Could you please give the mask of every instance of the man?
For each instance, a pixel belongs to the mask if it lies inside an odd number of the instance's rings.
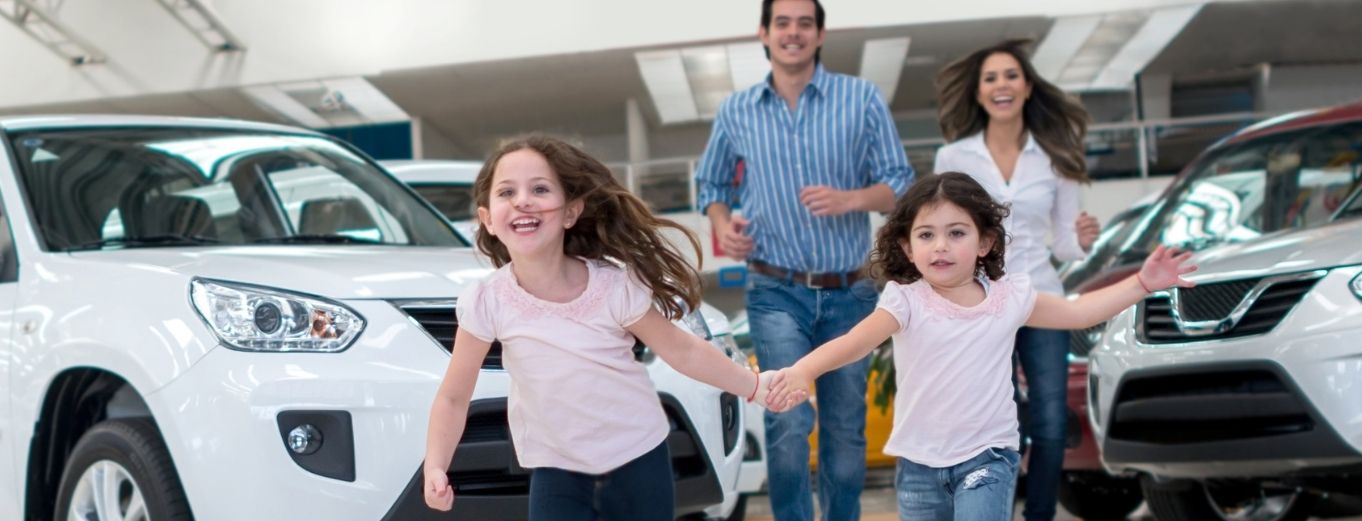
[[[824,39],[824,11],[818,0],[764,0],[759,34],[773,68],[766,81],[731,96],[721,105],[696,175],[700,186],[699,208],[707,214],[727,256],[748,262],[747,311],[759,363],[764,370],[788,367],[813,348],[840,335],[873,311],[877,298],[875,286],[861,269],[870,250],[869,211],[888,212],[914,177],[895,126],[877,89],[868,81],[823,70],[818,56]],[[857,520],[865,470],[865,401],[868,360],[863,360],[816,380],[819,432],[819,501],[825,520]],[[777,521],[809,521],[813,519],[808,463],[808,438],[814,423],[814,410],[806,403],[786,413],[766,415],[769,491]],[[734,187],[733,178],[738,160],[746,165],[741,189]],[[733,201],[740,201],[744,216],[731,215]]]

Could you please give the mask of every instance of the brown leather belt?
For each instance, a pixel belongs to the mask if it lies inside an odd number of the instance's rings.
[[[848,287],[866,276],[861,270],[849,272],[808,273],[791,270],[771,265],[761,261],[750,260],[747,268],[753,272],[798,283],[813,289],[836,289]]]

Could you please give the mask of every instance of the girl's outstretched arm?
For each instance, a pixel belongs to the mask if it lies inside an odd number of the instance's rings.
[[[1054,329],[1083,329],[1110,319],[1123,310],[1135,304],[1152,292],[1175,286],[1192,288],[1195,284],[1180,277],[1196,270],[1196,265],[1183,265],[1191,256],[1192,252],[1178,252],[1160,245],[1149,256],[1138,273],[1100,290],[1084,294],[1072,301],[1059,296],[1039,293],[1034,307],[1025,325],[1032,327]]]
[[[889,311],[877,307],[873,312],[845,334],[816,348],[793,365],[780,371],[776,376],[767,399],[772,404],[783,404],[787,408],[797,404],[807,398],[807,392],[812,382],[825,373],[860,360],[901,328],[898,321]]]
[[[734,362],[703,339],[678,327],[655,309],[650,309],[644,316],[626,329],[645,344],[677,371],[691,378],[765,406],[765,385],[774,374],[759,376]]]
[[[431,508],[444,511],[451,510],[454,498],[452,488],[448,481],[447,470],[465,428],[469,404],[482,363],[492,345],[459,328],[456,333],[450,362],[435,397],[431,410],[428,428],[427,445],[423,470],[425,484],[423,488],[426,504]]]

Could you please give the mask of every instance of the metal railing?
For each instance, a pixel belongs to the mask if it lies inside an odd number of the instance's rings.
[[[1238,128],[1277,114],[1262,112],[1238,112],[1223,114],[1178,118],[1126,121],[1094,124],[1089,126],[1089,145],[1104,149],[1118,149],[1124,153],[1132,153],[1127,166],[1137,171],[1140,178],[1148,178],[1153,157],[1151,151],[1162,133],[1170,134],[1174,131],[1211,127],[1212,134],[1200,137],[1193,147],[1198,151],[1226,134],[1224,127]],[[607,164],[622,183],[659,212],[684,211],[694,209],[698,198],[695,171],[699,156],[655,159],[637,162],[616,162]],[[930,161],[926,154],[945,144],[943,137],[903,139],[902,144],[912,157],[926,160],[913,160],[919,171],[929,170]],[[1162,170],[1180,167],[1180,165],[1163,166]]]

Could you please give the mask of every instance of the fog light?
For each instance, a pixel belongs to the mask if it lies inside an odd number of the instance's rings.
[[[295,453],[305,455],[315,453],[320,447],[322,443],[322,436],[320,431],[311,424],[303,424],[292,429],[288,435],[288,444],[290,449]]]

